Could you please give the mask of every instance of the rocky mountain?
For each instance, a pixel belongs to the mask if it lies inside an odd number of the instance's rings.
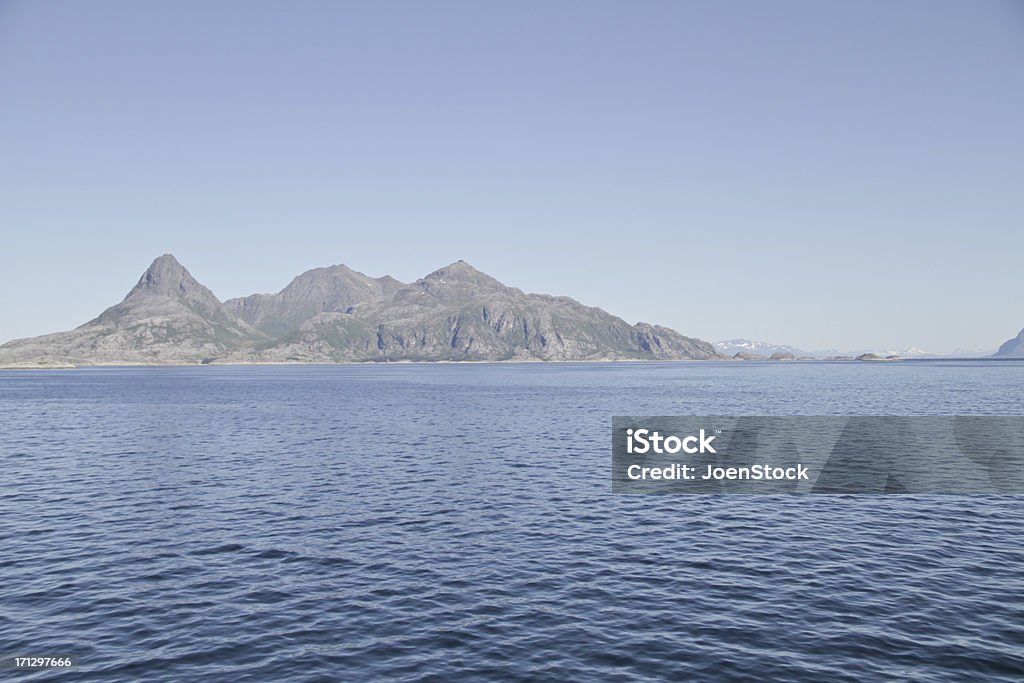
[[[390,276],[373,278],[351,269],[342,264],[328,267],[309,270],[295,278],[290,284],[277,294],[257,294],[225,301],[224,306],[227,310],[272,337],[280,337],[298,330],[306,320],[322,312],[346,311],[352,305],[392,294],[404,285]]]
[[[703,359],[717,357],[709,343],[683,336],[671,329],[643,324],[632,325],[598,308],[587,307],[570,298],[526,293],[506,285],[459,260],[387,295],[355,304],[344,311],[325,312],[306,320],[297,333],[284,338],[270,353],[300,359],[315,355],[340,360],[571,360],[602,359]]]
[[[167,254],[156,259],[144,273],[138,282],[120,303],[107,309],[96,318],[71,331],[12,341],[0,347],[0,364],[176,363],[181,362],[198,362],[269,341],[266,336],[225,310],[213,293],[201,284],[171,255]]]
[[[20,365],[251,362],[337,362],[354,361],[707,359],[720,357],[709,343],[682,335],[672,329],[644,323],[631,325],[616,316],[566,297],[532,294],[507,286],[460,260],[407,285],[389,277],[373,278],[340,265],[306,271],[277,294],[256,294],[222,303],[169,254],[155,260],[124,300],[80,327],[67,332],[14,341],[0,346],[0,365]]]
[[[996,357],[1024,357],[1024,328],[1020,333],[1014,338],[1008,340],[999,347],[995,354]]]

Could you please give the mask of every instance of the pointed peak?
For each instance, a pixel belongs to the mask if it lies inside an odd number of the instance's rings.
[[[156,258],[143,274],[129,296],[137,292],[144,291],[161,295],[178,297],[189,294],[194,291],[202,290],[208,292],[202,285],[197,282],[189,272],[173,255],[168,253]]]
[[[174,255],[170,253],[165,253],[154,260],[153,265],[162,264],[181,265]]]
[[[162,276],[173,274],[187,273],[187,271],[175,257],[171,253],[167,253],[160,256],[153,261],[144,274],[143,279],[145,279],[147,275]]]

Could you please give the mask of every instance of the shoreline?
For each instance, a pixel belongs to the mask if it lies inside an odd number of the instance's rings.
[[[1024,357],[937,357],[931,358],[868,359],[836,359],[822,358],[794,360],[751,360],[728,358],[690,359],[589,359],[567,360],[516,359],[502,360],[448,360],[426,361],[419,360],[375,361],[264,361],[212,362],[157,362],[151,363],[128,361],[97,362],[76,364],[72,363],[24,363],[0,364],[0,371],[31,370],[65,370],[95,368],[169,368],[192,367],[330,366],[458,365],[501,365],[524,364],[548,365],[559,364],[617,364],[694,363],[723,362],[739,364],[776,365],[791,365],[811,363],[850,364],[888,364],[904,362],[929,362],[936,361],[977,362],[982,361],[1019,362],[1024,361]]]

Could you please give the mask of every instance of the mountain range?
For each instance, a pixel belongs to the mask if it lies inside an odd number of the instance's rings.
[[[836,348],[808,351],[792,346],[740,338],[714,342],[713,345],[720,354],[730,357],[753,359],[767,358],[773,355],[788,354],[798,358],[815,358],[819,359],[842,358],[852,358],[866,354],[871,354],[883,357],[892,357],[924,359],[933,358],[978,358],[992,355],[992,350],[958,349],[947,352],[937,352],[927,351],[913,346],[901,348],[888,348],[878,347],[843,350]],[[1021,352],[1024,356],[1024,340],[1020,340]],[[1011,340],[1004,347],[1015,341]]]
[[[8,342],[0,347],[0,366],[119,364],[265,363],[292,362],[578,360],[668,360],[721,358],[712,345],[665,327],[643,323],[632,325],[600,308],[588,307],[568,297],[526,293],[504,284],[460,260],[408,284],[389,277],[373,278],[341,265],[307,270],[277,294],[256,294],[222,302],[169,253],[156,259],[122,301],[74,330]]]
[[[767,342],[750,340],[743,338],[735,338],[712,343],[716,350],[725,356],[732,357],[737,356],[754,358],[763,357],[767,358],[775,354],[791,354],[795,357],[804,357],[813,355],[794,346],[775,344]]]

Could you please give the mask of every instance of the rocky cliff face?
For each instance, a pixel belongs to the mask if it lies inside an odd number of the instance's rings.
[[[528,294],[507,286],[461,261],[438,270],[388,296],[377,297],[352,307],[349,312],[319,315],[307,321],[275,354],[285,351],[298,359],[309,353],[328,355],[338,360],[575,360],[598,359],[703,359],[717,357],[712,347],[705,342],[684,336],[668,328],[641,324],[634,326],[598,308],[587,307],[567,297]]]
[[[1008,340],[1000,346],[995,355],[997,357],[1024,357],[1024,328],[1015,338]]]
[[[570,298],[526,293],[505,285],[460,260],[407,285],[389,277],[373,278],[340,265],[307,271],[277,294],[258,294],[222,303],[169,254],[156,259],[125,299],[93,320],[70,332],[11,342],[0,347],[0,364],[63,363],[326,362],[353,361],[706,359],[719,357],[711,345],[664,327],[642,323],[633,326],[599,308],[587,307]]]

